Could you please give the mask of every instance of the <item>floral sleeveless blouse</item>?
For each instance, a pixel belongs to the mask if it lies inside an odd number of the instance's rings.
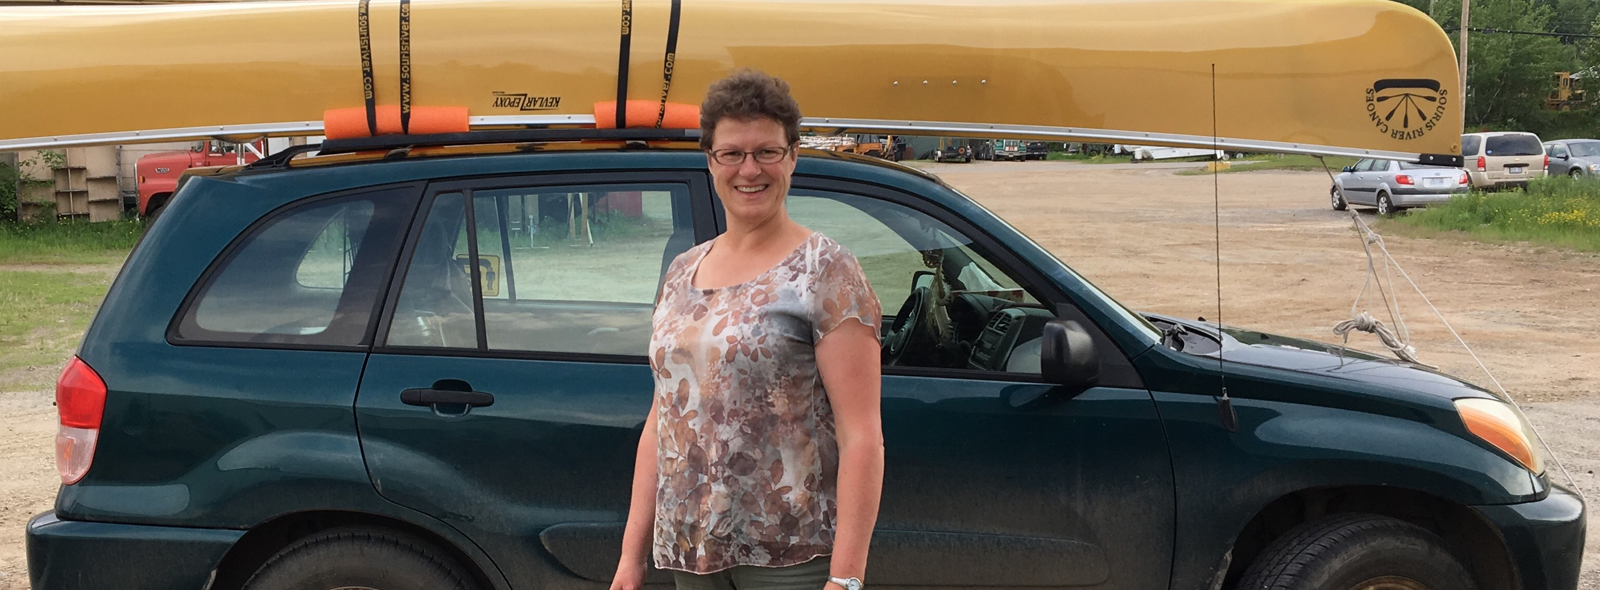
[[[816,366],[814,343],[851,318],[877,329],[882,317],[879,304],[853,255],[833,240],[816,232],[779,264],[748,282],[717,289],[695,289],[691,280],[714,240],[688,250],[669,265],[654,314],[649,356],[656,381],[659,482],[654,525],[653,558],[657,568],[707,574],[742,565],[777,567],[797,564],[832,553],[839,457],[833,413]]]

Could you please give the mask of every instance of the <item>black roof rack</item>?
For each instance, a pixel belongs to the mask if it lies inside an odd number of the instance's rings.
[[[320,144],[293,146],[247,166],[248,169],[277,168],[286,166],[291,159],[300,154],[314,152],[327,155],[371,151],[385,151],[406,150],[411,148],[483,144],[504,144],[591,140],[648,141],[698,141],[701,136],[700,129],[655,129],[651,128],[611,129],[576,128],[572,129],[526,129],[473,131],[458,133],[418,135],[388,135],[360,138],[326,140]]]

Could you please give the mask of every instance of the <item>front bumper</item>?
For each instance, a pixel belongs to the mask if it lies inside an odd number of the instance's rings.
[[[214,570],[224,555],[245,531],[134,525],[59,520],[53,511],[35,516],[26,526],[26,550],[32,590],[107,589],[132,590],[201,589],[207,586]]]
[[[1500,531],[1516,569],[1523,590],[1573,590],[1577,589],[1585,538],[1585,508],[1581,499],[1562,486],[1552,484],[1549,495],[1545,499],[1529,503],[1473,507]]]

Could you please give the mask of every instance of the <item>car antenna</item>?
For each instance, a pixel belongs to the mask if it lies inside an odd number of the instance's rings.
[[[1220,168],[1214,160],[1211,166],[1213,181],[1215,246],[1216,250],[1216,288],[1218,341],[1223,343],[1222,330],[1222,296],[1220,230],[1220,193],[1218,176],[1220,172]],[[1238,427],[1238,419],[1227,390],[1223,359],[1223,347],[1219,347],[1217,353],[1219,368],[1219,380],[1221,395],[1217,400],[1220,419],[1224,427],[1230,432],[1236,432]],[[1214,62],[1211,66],[1211,85],[1213,136],[1213,159],[1218,149],[1218,140],[1216,94],[1216,68]]]

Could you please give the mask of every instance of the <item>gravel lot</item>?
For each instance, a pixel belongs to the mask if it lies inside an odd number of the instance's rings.
[[[1600,393],[1600,339],[1593,337],[1600,310],[1600,257],[1524,245],[1484,245],[1450,238],[1418,239],[1387,235],[1387,248],[1528,414],[1582,490],[1600,494]],[[1109,293],[1132,308],[1189,317],[1217,315],[1216,236],[1213,220],[1213,176],[1177,176],[1170,165],[1091,165],[1060,162],[922,165],[1020,228]],[[1367,260],[1348,214],[1327,207],[1328,178],[1320,172],[1255,172],[1219,175],[1222,294],[1222,318],[1226,323],[1336,343],[1331,326],[1350,317],[1352,304],[1365,279]],[[36,385],[51,382],[58,367],[46,365],[0,376],[0,538],[0,589],[27,589],[22,530],[28,518],[51,507],[58,482],[53,463],[54,414],[51,390]],[[1483,385],[1490,382],[1419,297],[1406,286],[1398,299],[1421,360]],[[1582,590],[1600,590],[1600,527],[1590,526]],[[1374,335],[1356,334],[1350,344],[1369,350],[1382,349]],[[114,268],[86,267],[76,272],[109,273]],[[1559,469],[1551,467],[1552,478],[1566,481]],[[1398,229],[1379,225],[1379,231],[1391,235]]]

